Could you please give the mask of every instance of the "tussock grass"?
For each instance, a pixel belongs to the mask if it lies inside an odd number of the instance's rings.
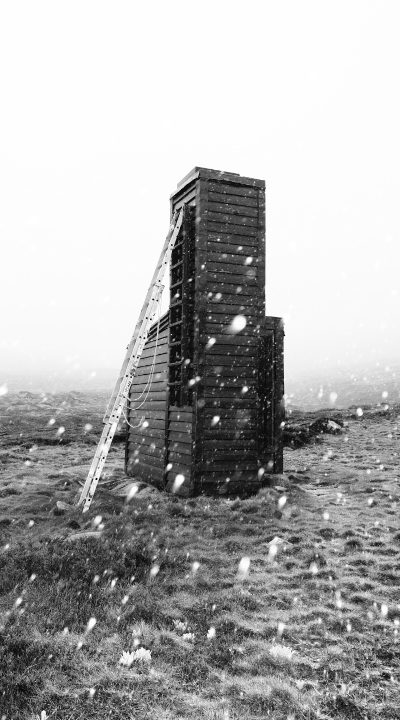
[[[0,698],[0,717],[33,720],[44,709],[51,720],[88,720],[108,717],[161,719],[250,720],[265,718],[288,720],[398,719],[400,656],[397,631],[400,615],[399,528],[388,512],[398,494],[395,458],[380,485],[379,504],[367,504],[368,495],[358,492],[364,484],[376,489],[379,480],[361,470],[347,471],[353,454],[365,458],[368,430],[355,421],[354,447],[337,436],[287,453],[288,475],[276,482],[284,485],[287,502],[281,514],[276,512],[281,491],[267,487],[255,497],[231,499],[197,498],[184,500],[155,493],[143,499],[139,493],[128,505],[101,486],[89,513],[54,513],[56,499],[72,502],[91,451],[83,443],[70,446],[75,462],[72,470],[67,449],[59,448],[56,464],[53,449],[43,445],[40,465],[33,464],[19,477],[17,449],[6,467],[6,483],[0,487]],[[130,668],[120,665],[121,654],[141,646],[151,651],[152,663],[133,663]],[[101,514],[101,537],[66,541],[74,532],[93,530]],[[120,448],[112,457],[110,472],[118,474],[122,460]],[[242,557],[251,559],[247,576],[237,572]],[[269,543],[276,535],[283,540],[271,556]],[[334,462],[321,459],[334,444]],[[280,645],[294,652],[269,652]],[[97,623],[88,631],[90,618]]]

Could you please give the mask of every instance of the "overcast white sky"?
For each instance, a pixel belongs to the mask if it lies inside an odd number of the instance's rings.
[[[8,371],[28,366],[33,371],[80,364],[83,373],[121,364],[169,225],[169,196],[180,179],[195,165],[236,172],[267,181],[267,313],[286,317],[286,371],[363,361],[400,361],[400,291],[400,4],[397,0],[313,2],[257,1],[147,2],[20,2],[14,0],[0,5],[0,166],[1,300],[0,365]]]

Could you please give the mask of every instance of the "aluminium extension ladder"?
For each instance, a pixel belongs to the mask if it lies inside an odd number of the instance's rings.
[[[152,322],[156,313],[164,287],[161,283],[173,249],[182,224],[183,216],[183,207],[179,212],[175,212],[151,283],[149,288],[132,338],[128,346],[125,358],[116,384],[108,405],[103,421],[105,425],[85,483],[78,501],[78,506],[84,504],[83,512],[88,511],[90,506],[106,460],[115,433],[125,404],[128,398],[129,392],[148,334]]]

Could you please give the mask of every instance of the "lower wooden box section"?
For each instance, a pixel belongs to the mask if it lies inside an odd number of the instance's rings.
[[[148,464],[143,458],[133,458],[133,457],[128,460],[126,467],[126,474],[131,477],[141,480],[152,485],[161,490],[164,489],[164,472],[162,468],[157,468]]]

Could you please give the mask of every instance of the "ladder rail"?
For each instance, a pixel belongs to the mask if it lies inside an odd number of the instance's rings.
[[[161,283],[182,224],[183,216],[183,207],[178,214],[174,213],[166,240],[144,302],[134,333],[128,346],[126,355],[115,387],[109,402],[103,422],[105,423],[87,478],[78,501],[78,506],[83,505],[83,513],[89,509],[98,483],[125,404],[128,396],[143,349],[145,345],[150,327],[156,313],[164,287]]]
[[[106,423],[103,429],[102,434],[85,483],[78,502],[78,506],[84,503],[83,511],[86,512],[89,508],[99,481],[114,436],[123,410],[124,405],[134,378],[134,374],[127,373],[122,384],[118,395],[115,401],[110,418]],[[147,338],[147,334],[143,334],[140,339],[138,337],[138,346],[136,349],[136,355],[133,360],[133,366],[136,369],[138,363]],[[150,324],[154,318],[156,313],[158,303],[162,296],[163,286],[159,286],[159,292],[153,300],[152,312],[148,319],[148,324]]]
[[[145,319],[147,309],[151,299],[153,288],[157,285],[161,285],[174,245],[182,224],[183,216],[183,207],[179,213],[175,212],[170,225],[168,233],[148,290],[132,337],[127,347],[126,353],[119,375],[104,416],[103,421],[105,423],[109,417],[122,380],[125,374],[137,340],[143,320]]]

